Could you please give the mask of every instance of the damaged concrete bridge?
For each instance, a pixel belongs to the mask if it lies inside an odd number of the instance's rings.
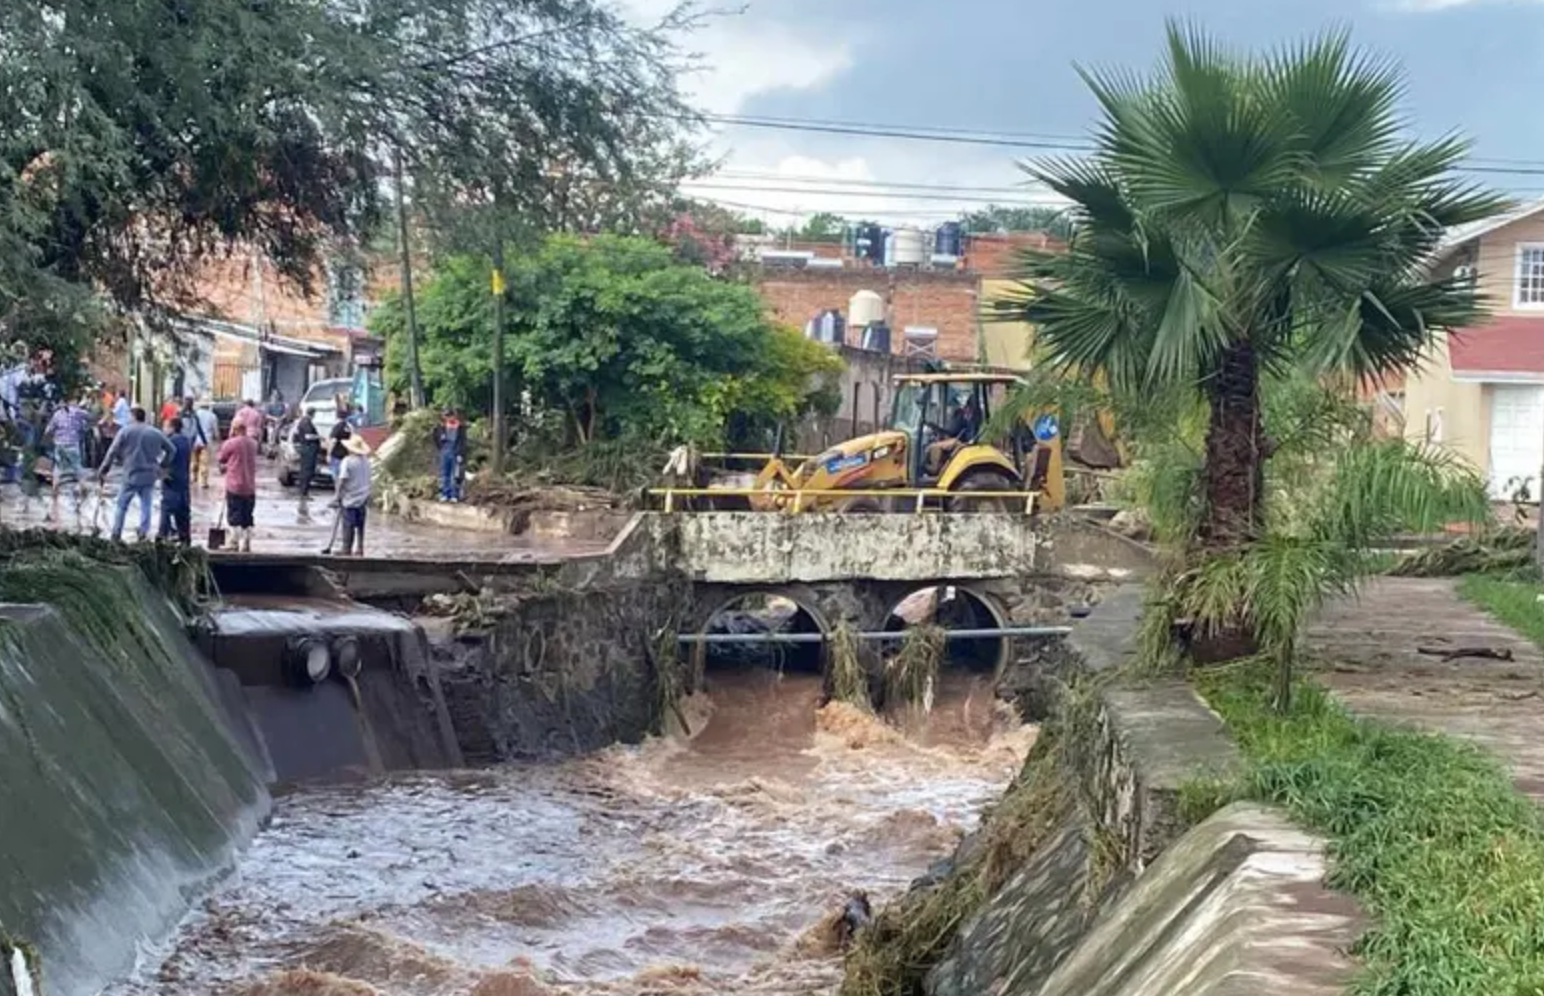
[[[354,559],[304,554],[213,554],[214,576],[222,592],[343,596],[412,612],[415,602],[436,594],[618,589],[648,583],[683,586],[690,599],[675,615],[680,632],[700,632],[721,609],[752,596],[781,597],[794,603],[824,632],[842,623],[864,631],[885,627],[902,601],[920,590],[944,586],[964,592],[990,626],[1065,617],[1067,607],[1095,600],[1095,588],[1125,581],[1145,571],[1150,555],[1147,549],[1075,514],[1038,520],[1015,514],[866,514],[814,513],[795,516],[746,512],[675,514],[641,512],[628,519],[603,548],[570,553],[555,545],[486,556],[445,558],[427,556]]]

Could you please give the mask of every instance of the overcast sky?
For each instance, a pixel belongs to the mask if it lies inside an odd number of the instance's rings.
[[[1407,109],[1414,130],[1429,137],[1457,129],[1475,139],[1476,158],[1532,160],[1539,175],[1494,175],[1488,178],[1523,197],[1544,197],[1544,0],[1195,0],[1174,8],[1147,0],[753,0],[743,13],[716,18],[688,41],[712,68],[688,81],[700,105],[712,113],[1027,134],[1074,141],[1088,132],[1094,109],[1073,65],[1149,67],[1159,54],[1165,15],[1193,19],[1230,43],[1267,48],[1330,27],[1350,27],[1354,42],[1402,62],[1408,77]],[[731,128],[716,138],[728,158],[713,199],[787,212],[824,210],[929,222],[974,205],[967,198],[1035,201],[1014,162],[1029,150],[767,129]],[[867,184],[929,184],[992,190],[921,191],[927,200],[893,196],[909,190]],[[661,9],[669,0],[626,0],[639,12]],[[837,195],[801,192],[821,183]],[[768,212],[767,219],[785,224],[790,217]]]

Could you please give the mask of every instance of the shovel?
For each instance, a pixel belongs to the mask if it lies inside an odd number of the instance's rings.
[[[222,500],[217,524],[209,528],[207,539],[207,549],[212,551],[222,549],[226,541],[227,533],[224,527],[225,513],[225,505]]]
[[[342,522],[343,512],[342,508],[338,507],[334,516],[332,529],[328,543],[321,551],[321,556],[328,556],[332,555],[333,547],[338,537],[339,530]]]

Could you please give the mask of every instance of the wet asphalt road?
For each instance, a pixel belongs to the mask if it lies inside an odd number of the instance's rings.
[[[414,560],[489,561],[558,557],[592,552],[604,546],[591,543],[534,543],[521,537],[408,522],[372,508],[366,528],[366,557]],[[308,501],[301,501],[298,491],[279,485],[275,463],[263,459],[259,468],[259,489],[252,542],[252,553],[316,555],[332,541],[335,513],[330,486],[314,490]],[[16,484],[0,485],[0,526],[11,528],[46,528],[107,536],[112,528],[118,475],[112,474],[103,490],[94,479],[85,483],[81,499],[63,492],[55,503],[47,488],[30,497]],[[193,488],[192,538],[195,546],[205,546],[209,528],[219,521],[224,502],[218,475],[212,475],[208,489]],[[137,503],[129,508],[124,531],[125,540],[133,543],[139,515]],[[160,496],[157,492],[152,520],[152,535],[159,526]]]

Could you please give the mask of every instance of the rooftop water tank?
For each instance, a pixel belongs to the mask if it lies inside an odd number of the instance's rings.
[[[860,258],[867,259],[877,265],[882,264],[884,259],[885,233],[881,227],[875,224],[870,223],[858,226],[855,232],[855,255]]]
[[[963,230],[960,223],[951,221],[943,224],[936,230],[934,252],[935,256],[944,256],[957,257],[962,254],[963,236]]]
[[[902,228],[894,231],[891,257],[893,266],[919,266],[926,260],[926,254],[923,233],[916,229]]]
[[[805,333],[807,338],[828,344],[842,344],[845,340],[845,322],[840,312],[834,309],[825,309],[817,314],[806,326]]]
[[[871,290],[860,290],[850,298],[848,311],[849,321],[852,327],[860,329],[873,323],[883,321],[885,314],[885,304],[881,295]]]
[[[888,325],[880,321],[871,324],[863,328],[859,344],[862,349],[885,353],[891,353],[891,334]]]

